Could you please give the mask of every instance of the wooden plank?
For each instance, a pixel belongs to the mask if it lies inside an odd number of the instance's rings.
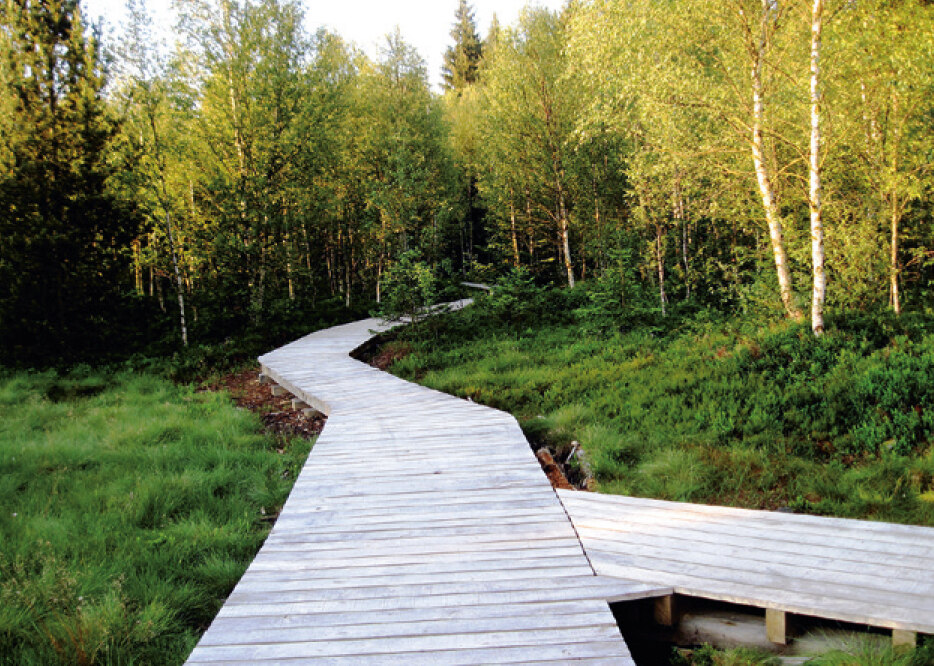
[[[479,664],[511,664],[534,663],[576,663],[578,659],[599,659],[601,663],[611,663],[615,666],[634,666],[633,662],[627,651],[620,651],[620,640],[539,645],[526,647],[504,647],[455,651],[445,650],[424,651],[419,653],[381,654],[366,655],[365,663],[369,666],[475,666]],[[192,654],[191,664],[219,664],[245,666],[260,664],[264,666],[295,666],[295,660],[281,660],[273,658],[264,658],[248,660],[202,658],[200,648]],[[354,666],[361,663],[361,658],[356,655],[314,658],[314,663],[319,666]]]
[[[592,548],[601,549],[637,557],[679,561],[703,567],[713,574],[728,570],[734,571],[737,579],[741,576],[755,576],[758,572],[766,570],[774,576],[811,581],[813,585],[841,587],[881,594],[893,592],[897,594],[929,596],[934,593],[934,581],[930,581],[930,576],[919,571],[913,579],[900,578],[891,569],[879,573],[867,571],[856,565],[843,569],[831,559],[809,558],[803,552],[797,565],[791,558],[776,558],[772,552],[725,546],[718,551],[711,551],[686,544],[680,548],[662,540],[646,543],[631,538],[623,542],[589,538],[595,533],[586,528],[579,528],[578,532]]]
[[[907,629],[925,632],[924,627],[917,622],[917,611],[897,607],[882,607],[878,604],[847,600],[828,600],[824,595],[801,592],[789,592],[778,589],[764,588],[751,594],[751,586],[727,581],[718,581],[715,586],[710,584],[710,580],[699,576],[682,575],[677,577],[661,575],[650,568],[619,564],[603,560],[594,562],[602,575],[625,577],[631,579],[654,579],[661,584],[669,584],[676,593],[739,604],[776,608],[792,613],[816,616],[881,627]]]
[[[795,534],[808,534],[823,535],[830,527],[838,535],[859,538],[871,535],[876,543],[886,542],[898,544],[911,543],[923,544],[934,547],[934,528],[878,522],[783,513],[664,501],[641,498],[601,495],[590,493],[560,491],[559,495],[564,502],[591,504],[596,511],[602,508],[605,513],[613,505],[622,510],[635,510],[653,512],[672,512],[676,514],[714,522],[737,518],[744,524],[775,530],[789,531]]]
[[[675,595],[669,594],[664,596],[656,598],[653,607],[653,614],[655,622],[661,625],[669,627],[677,625],[679,621],[678,605]]]
[[[459,634],[424,636],[386,636],[375,639],[353,639],[330,641],[312,641],[277,643],[257,645],[225,645],[200,647],[198,657],[202,661],[213,661],[233,658],[252,660],[311,658],[337,656],[357,656],[362,659],[375,654],[397,653],[410,654],[431,651],[472,650],[488,648],[538,647],[547,645],[551,641],[562,643],[577,641],[583,643],[590,641],[605,642],[620,638],[618,628],[612,624],[582,628],[489,632],[478,634]]]
[[[460,634],[487,633],[501,631],[539,631],[551,629],[567,629],[603,626],[615,626],[611,621],[608,625],[606,614],[601,612],[553,615],[520,615],[509,617],[482,617],[471,619],[449,619],[407,620],[366,624],[355,623],[338,625],[282,626],[275,622],[252,622],[254,618],[229,626],[227,634],[215,633],[201,645],[226,645],[263,644],[275,642],[311,642],[403,636],[407,635],[436,636]]]
[[[910,631],[934,631],[934,551],[925,545],[932,529],[784,514],[558,491],[590,559],[599,573],[669,584],[679,593],[765,607],[778,612],[798,613]]]

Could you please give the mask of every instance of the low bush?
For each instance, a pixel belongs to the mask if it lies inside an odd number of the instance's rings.
[[[415,352],[393,366],[392,371],[432,387],[515,413],[530,437],[560,447],[575,439],[583,445],[603,491],[672,499],[764,508],[788,507],[814,513],[934,525],[934,338],[926,318],[836,317],[825,337],[816,340],[804,326],[775,320],[759,329],[709,310],[632,326],[631,330],[598,333],[552,305],[557,298],[580,299],[578,289],[558,296],[528,284],[521,276],[511,278],[529,296],[518,326],[496,312],[496,292],[473,308],[447,316],[436,341],[415,345]],[[484,326],[474,324],[486,316],[493,320]]]

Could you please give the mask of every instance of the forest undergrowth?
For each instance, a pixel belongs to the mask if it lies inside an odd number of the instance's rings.
[[[759,326],[708,310],[666,317],[637,310],[612,331],[595,319],[585,290],[547,290],[516,279],[472,308],[442,318],[429,330],[404,340],[414,351],[392,365],[391,372],[430,387],[514,413],[530,440],[564,451],[573,440],[584,448],[601,492],[764,509],[790,509],[798,512],[934,526],[934,322],[924,316],[836,315],[826,335],[816,339],[805,326],[778,320]]]

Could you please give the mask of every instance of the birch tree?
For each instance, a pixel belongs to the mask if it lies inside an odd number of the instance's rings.
[[[678,121],[666,123],[666,128],[695,128],[694,137],[660,136],[656,144],[670,148],[712,175],[733,178],[747,173],[767,228],[780,299],[788,317],[803,318],[795,297],[783,218],[782,195],[790,189],[787,180],[795,162],[803,158],[794,138],[793,114],[778,84],[785,79],[786,56],[794,42],[787,25],[790,3],[767,0],[729,0],[725,2],[673,2],[662,5],[648,0],[599,0],[584,6],[572,21],[569,50],[580,75],[591,81],[594,97],[581,122],[606,125],[625,131],[645,119],[644,127],[651,127],[660,113]]]
[[[498,39],[494,56],[485,74],[487,105],[482,119],[483,139],[498,155],[508,155],[513,158],[491,165],[494,173],[481,175],[481,187],[500,190],[499,199],[527,209],[529,218],[548,219],[556,233],[556,247],[568,285],[573,287],[576,281],[571,239],[570,208],[571,189],[567,153],[573,128],[574,100],[563,79],[566,65],[563,54],[564,26],[560,17],[544,9],[527,9],[520,18],[518,29],[505,31]],[[522,175],[518,182],[502,173],[514,165]],[[503,188],[513,193],[507,197]]]
[[[858,164],[859,185],[850,204],[853,219],[862,222],[873,239],[873,247],[884,246],[887,271],[885,282],[889,305],[897,315],[903,310],[901,283],[906,260],[903,256],[903,222],[907,213],[930,192],[934,141],[930,118],[934,117],[934,10],[926,3],[916,0],[893,3],[880,1],[860,2],[834,23],[834,42],[841,65],[837,74],[840,105],[833,113],[835,124],[841,127],[849,172]],[[921,251],[925,240],[915,234],[912,243]]]
[[[175,280],[179,315],[179,331],[183,345],[188,346],[185,299],[173,221],[172,202],[169,194],[167,169],[166,122],[171,122],[166,89],[165,45],[160,43],[153,33],[151,19],[144,8],[134,0],[129,0],[127,7],[129,20],[121,56],[121,64],[124,70],[124,92],[127,97],[129,122],[125,133],[130,141],[135,141],[140,162],[135,173],[142,174],[148,188],[160,207],[168,243]]]
[[[824,235],[822,215],[822,183],[821,178],[822,160],[821,145],[822,141],[821,126],[822,94],[821,65],[821,54],[824,14],[824,0],[813,0],[811,15],[810,72],[810,133],[809,156],[809,202],[812,255],[812,273],[813,285],[811,315],[811,326],[815,335],[820,336],[824,330],[824,305],[826,297],[826,277],[824,269]]]

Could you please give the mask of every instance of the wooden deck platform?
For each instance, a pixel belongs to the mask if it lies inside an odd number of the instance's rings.
[[[671,586],[676,593],[760,607],[784,613],[807,615],[892,629],[897,632],[934,634],[934,529],[881,523],[699,505],[561,490],[557,491],[598,574]]]
[[[188,664],[250,664],[295,663],[354,664],[633,663],[606,601],[658,596],[671,590],[665,586],[596,577],[564,510],[540,468],[516,421],[509,415],[410,384],[347,356],[384,326],[374,319],[317,332],[260,358],[263,374],[304,402],[329,415],[325,426],[268,540],[189,659]]]

